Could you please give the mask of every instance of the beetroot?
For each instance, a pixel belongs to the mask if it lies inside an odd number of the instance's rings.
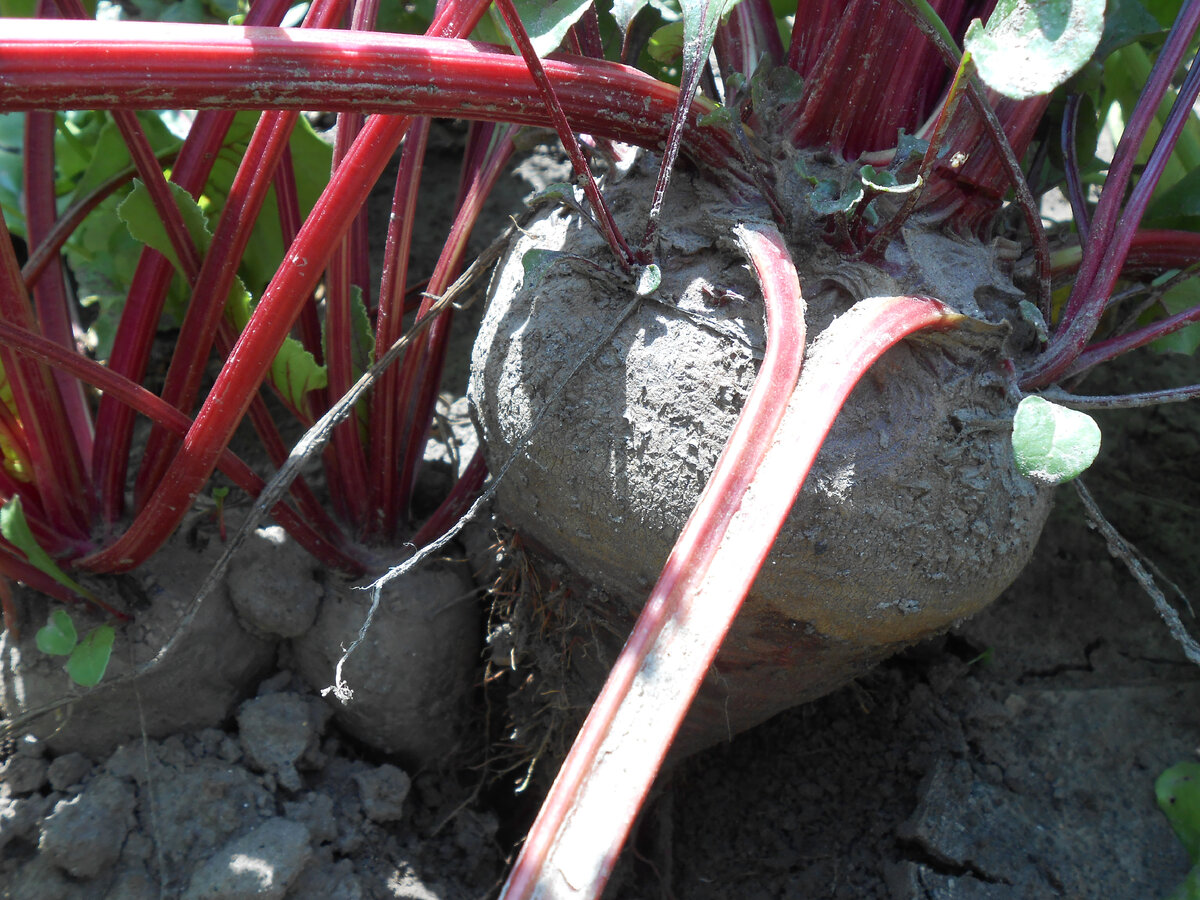
[[[816,214],[796,212],[788,238],[808,308],[810,342],[835,317],[866,296],[934,295],[971,317],[955,331],[911,339],[889,351],[850,395],[676,742],[676,751],[696,749],[841,685],[901,647],[945,629],[991,602],[1026,564],[1048,513],[1051,493],[1016,472],[1010,442],[1012,413],[1019,398],[1010,357],[1030,351],[1030,331],[1015,311],[1023,296],[1004,275],[1003,249],[909,225],[878,266],[843,258],[822,241]],[[680,177],[673,184],[660,228],[661,286],[570,381],[498,487],[498,511],[529,541],[604,592],[585,594],[561,619],[576,641],[598,642],[609,657],[627,632],[714,467],[753,380],[763,340],[761,293],[730,237],[734,223],[768,212],[738,205],[704,179]],[[470,393],[492,472],[498,471],[580,356],[595,344],[633,294],[615,273],[600,273],[588,261],[605,258],[604,239],[572,213],[545,211],[513,245],[494,280],[487,315],[476,344]],[[622,231],[639,232],[655,167],[643,162],[606,191]],[[543,279],[526,273],[521,261],[531,249],[563,252]]]

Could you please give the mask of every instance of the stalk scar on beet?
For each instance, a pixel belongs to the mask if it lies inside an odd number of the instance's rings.
[[[1024,395],[1038,390],[1077,407],[1193,398],[1200,386],[1089,400],[1077,391],[1090,368],[1200,321],[1200,306],[1121,317],[1116,285],[1175,270],[1178,284],[1195,273],[1200,239],[1192,230],[1139,228],[1200,93],[1200,72],[1193,60],[1142,168],[1137,155],[1200,27],[1200,0],[1183,2],[1123,133],[1098,201],[1090,209],[1077,154],[1079,96],[1068,98],[1061,156],[1078,239],[1048,241],[1021,164],[1041,150],[1051,95],[1097,51],[1103,3],[1050,4],[1072,27],[1053,52],[1080,57],[1043,86],[985,84],[975,69],[996,39],[1045,49],[1010,3],[984,28],[992,4],[958,0],[798,4],[786,45],[769,2],[682,0],[680,88],[605,58],[598,10],[583,2],[546,54],[508,0],[497,5],[517,52],[468,39],[489,7],[483,0],[444,1],[423,37],[375,33],[375,3],[314,0],[301,29],[279,29],[287,3],[259,0],[240,27],[86,21],[76,0],[41,0],[38,20],[5,19],[0,45],[0,110],[25,113],[24,232],[31,256],[25,274],[9,241],[0,248],[0,356],[8,390],[0,403],[0,497],[18,498],[35,541],[59,562],[95,574],[133,569],[159,550],[218,467],[251,494],[265,484],[226,448],[247,415],[276,469],[289,454],[260,392],[265,386],[303,427],[323,420],[375,359],[394,352],[408,311],[428,325],[331,435],[324,459],[331,509],[298,477],[286,502],[268,490],[274,518],[324,562],[355,573],[380,571],[382,549],[404,534],[431,548],[470,503],[490,465],[500,514],[608,596],[615,630],[630,634],[526,841],[503,897],[598,896],[672,741],[689,750],[803,700],[991,601],[1025,564],[1049,507],[1050,486],[1080,469],[1026,467],[1010,433]],[[486,447],[424,525],[411,519],[413,491],[446,357],[453,290],[480,207],[509,162],[518,126],[553,127],[571,159],[580,195],[539,213],[497,268],[470,389]],[[80,356],[58,250],[83,212],[57,213],[53,159],[55,111],[109,109],[163,235],[137,262],[106,369]],[[408,267],[430,116],[472,119],[456,218],[421,300],[413,304]],[[303,216],[290,141],[303,109],[337,111],[340,123],[329,184]],[[209,234],[192,228],[236,110],[263,111]],[[270,213],[286,249],[243,326],[233,311],[253,227]],[[581,319],[606,316],[617,326],[568,385],[536,373],[527,346],[588,341]],[[402,147],[382,278],[371,290],[363,203],[395,151]],[[141,387],[172,278],[191,296],[160,397]],[[200,109],[166,176],[136,110]],[[524,254],[549,251],[607,266],[607,278],[525,277]],[[873,574],[853,567],[869,554],[838,509],[868,509],[892,553]],[[644,397],[622,379],[644,357],[680,362],[666,400]],[[67,601],[71,596],[8,541],[0,542],[0,573]],[[532,426],[565,389],[591,406],[600,434],[566,418]],[[125,507],[135,412],[155,422]],[[554,441],[588,449],[564,477],[566,501],[538,479],[568,455]],[[624,11],[616,32],[621,60],[636,52],[638,8]],[[1000,239],[1010,191],[1029,254]],[[882,456],[916,467],[898,476],[871,469]],[[202,374],[214,351],[223,366],[205,397]],[[1038,409],[1051,438],[1068,417]],[[664,438],[652,428],[675,417],[688,427]],[[619,565],[596,536],[602,532],[629,558]],[[84,384],[101,389],[94,426]],[[726,367],[716,377],[692,372],[708,360]],[[948,470],[944,485],[926,483],[932,465]],[[6,628],[17,624],[3,589]],[[944,525],[962,512],[964,534]]]

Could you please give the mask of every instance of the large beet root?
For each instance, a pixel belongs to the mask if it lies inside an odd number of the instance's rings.
[[[1011,329],[1000,321],[1021,297],[999,272],[991,248],[909,228],[880,268],[838,258],[809,223],[790,237],[808,309],[809,338],[861,297],[906,294],[935,296],[974,318],[975,328],[908,340],[887,353],[858,385],[838,419],[722,650],[681,736],[685,749],[696,749],[839,686],[895,650],[950,626],[993,601],[1027,563],[1049,509],[1050,493],[1019,476],[1012,461],[1009,424],[1018,398],[1011,376]],[[586,636],[626,634],[717,460],[754,378],[763,334],[761,294],[728,237],[737,213],[716,188],[681,175],[672,187],[656,256],[663,269],[663,284],[570,381],[498,488],[497,509],[520,533],[611,597],[562,618]],[[578,359],[605,333],[632,294],[579,262],[561,258],[544,279],[530,287],[521,261],[530,248],[561,250],[590,261],[606,259],[604,240],[575,216],[555,209],[540,216],[513,245],[493,281],[489,308],[475,347],[470,395],[493,473],[499,469]],[[638,234],[651,183],[638,169],[610,188],[609,196],[625,234]]]

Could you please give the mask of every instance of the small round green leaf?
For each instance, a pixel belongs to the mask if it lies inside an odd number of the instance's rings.
[[[1057,484],[1071,480],[1090,466],[1099,451],[1101,440],[1100,429],[1094,420],[1085,413],[1057,405],[1037,396],[1028,396],[1020,402],[1013,423],[1012,446],[1019,471],[1030,479],[1048,484]]]
[[[1089,61],[1099,44],[1104,28],[1105,0],[999,0],[986,26],[975,20],[966,31],[964,47],[972,56],[980,75],[989,87],[1013,99],[1023,99],[1048,93],[1063,84]]]
[[[662,280],[662,276],[660,268],[655,264],[650,264],[642,268],[638,275],[636,289],[637,296],[647,296],[652,294],[660,287]]]
[[[50,614],[47,625],[37,631],[35,638],[36,645],[41,652],[50,655],[67,655],[71,653],[78,641],[77,633],[69,614],[60,609],[56,609]]]
[[[95,686],[102,679],[110,659],[115,637],[115,630],[110,625],[101,625],[89,632],[71,654],[66,665],[67,673],[76,684],[85,687]]]
[[[531,248],[524,253],[521,260],[524,274],[523,285],[524,289],[529,290],[539,287],[553,265],[566,255],[563,251],[535,248]]]

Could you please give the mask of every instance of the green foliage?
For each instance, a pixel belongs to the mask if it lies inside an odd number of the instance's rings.
[[[92,594],[68,576],[38,543],[29,526],[24,513],[20,495],[13,495],[0,509],[0,534],[11,544],[23,553],[30,564],[65,587],[81,596],[91,598]]]
[[[423,34],[432,20],[436,7],[436,0],[416,0],[416,2],[381,2],[375,26],[378,30],[400,33]]]
[[[49,655],[69,657],[64,668],[73,682],[84,687],[93,687],[101,681],[110,659],[115,639],[115,631],[112,626],[105,624],[92,629],[80,642],[73,622],[66,611],[58,609],[51,612],[47,624],[36,633],[35,642],[40,651]]]
[[[1100,429],[1093,419],[1085,413],[1057,405],[1037,396],[1027,396],[1020,402],[1013,423],[1012,444],[1018,470],[1029,479],[1048,484],[1058,484],[1071,480],[1089,467],[1098,453],[1101,441]]]
[[[639,297],[651,295],[660,287],[662,279],[662,274],[658,265],[650,264],[640,270],[638,274],[636,286],[636,292]]]
[[[1173,829],[1185,847],[1192,862],[1200,865],[1200,762],[1184,762],[1169,768],[1160,775],[1155,784],[1155,791],[1158,804],[1170,822]]]
[[[1165,900],[1200,900],[1200,763],[1184,762],[1169,768],[1160,775],[1155,784],[1156,799],[1160,808],[1166,816],[1193,864],[1193,868],[1182,883]]]
[[[80,302],[96,314],[89,328],[88,343],[101,360],[109,356],[120,315],[144,244],[122,227],[117,209],[132,190],[126,187],[107,199],[88,215],[64,247],[64,257],[75,279]],[[115,175],[132,171],[132,161],[111,115],[97,112],[59,113],[55,147],[59,212],[81,201]],[[0,114],[0,203],[11,231],[24,237],[22,148],[24,137],[24,113]],[[302,216],[310,210],[328,180],[333,151],[301,117],[289,141]],[[253,229],[250,254],[241,262],[241,272],[251,291],[260,295],[282,260],[285,249],[273,189]],[[253,111],[237,113],[218,155],[200,203],[205,210],[222,209],[259,115]],[[161,156],[178,151],[182,141],[171,128],[184,129],[189,123],[168,113],[138,112],[138,119],[154,152]],[[174,279],[166,302],[164,324],[168,328],[181,322],[188,295],[182,279]]]
[[[1172,286],[1162,297],[1160,302],[1171,315],[1200,305],[1200,279],[1194,277]],[[1160,352],[1171,352],[1192,355],[1200,348],[1200,324],[1192,324],[1154,341],[1150,346]]]
[[[999,0],[985,27],[976,19],[967,30],[964,43],[984,81],[993,89],[1013,99],[1022,99],[1048,93],[1065,83],[1091,59],[1103,35],[1105,0],[1046,0],[1033,4],[1019,0]]]
[[[526,250],[521,261],[524,275],[523,290],[529,290],[538,286],[545,278],[552,266],[567,255],[564,251],[536,248]]]
[[[66,667],[69,677],[77,684],[84,687],[92,687],[99,683],[102,679],[110,659],[115,638],[115,632],[111,625],[101,625],[91,630],[69,656]]]
[[[102,202],[64,244],[64,259],[74,275],[80,303],[95,310],[96,316],[89,329],[88,343],[102,359],[107,357],[131,276],[142,249],[118,224],[115,210],[128,188]],[[105,113],[72,111],[58,114],[55,148],[57,206],[60,213],[86,198],[110,178],[132,170],[132,161],[112,117]],[[25,238],[22,145],[23,147],[25,115],[21,113],[0,114],[0,203],[11,231]],[[177,150],[181,142],[158,114],[145,112],[136,114],[155,154],[168,154]],[[176,306],[183,301],[182,287],[175,285],[171,296]]]
[[[806,198],[809,206],[819,215],[846,214],[852,211],[865,196],[862,181],[854,181],[843,187],[831,180],[819,180]]]
[[[228,23],[236,17],[243,16],[247,10],[249,4],[244,0],[124,0],[122,6],[132,18],[150,21],[222,24]]]
[[[36,645],[40,651],[48,655],[69,655],[78,643],[78,636],[73,622],[68,613],[61,609],[57,609],[51,612],[47,625],[40,629],[36,634],[35,639]]]
[[[326,371],[296,339],[288,337],[273,361],[270,372],[270,381],[284,398],[297,409],[305,410],[305,396],[309,391],[325,387],[327,383]],[[136,182],[135,188],[117,210],[132,237],[166,256],[178,271],[180,266],[173,247],[163,228],[148,191],[141,182]],[[185,190],[171,183],[172,193],[191,237],[202,253],[206,251],[212,238],[204,212]],[[238,332],[245,328],[253,312],[252,298],[241,279],[235,278],[226,300],[225,313]]]

